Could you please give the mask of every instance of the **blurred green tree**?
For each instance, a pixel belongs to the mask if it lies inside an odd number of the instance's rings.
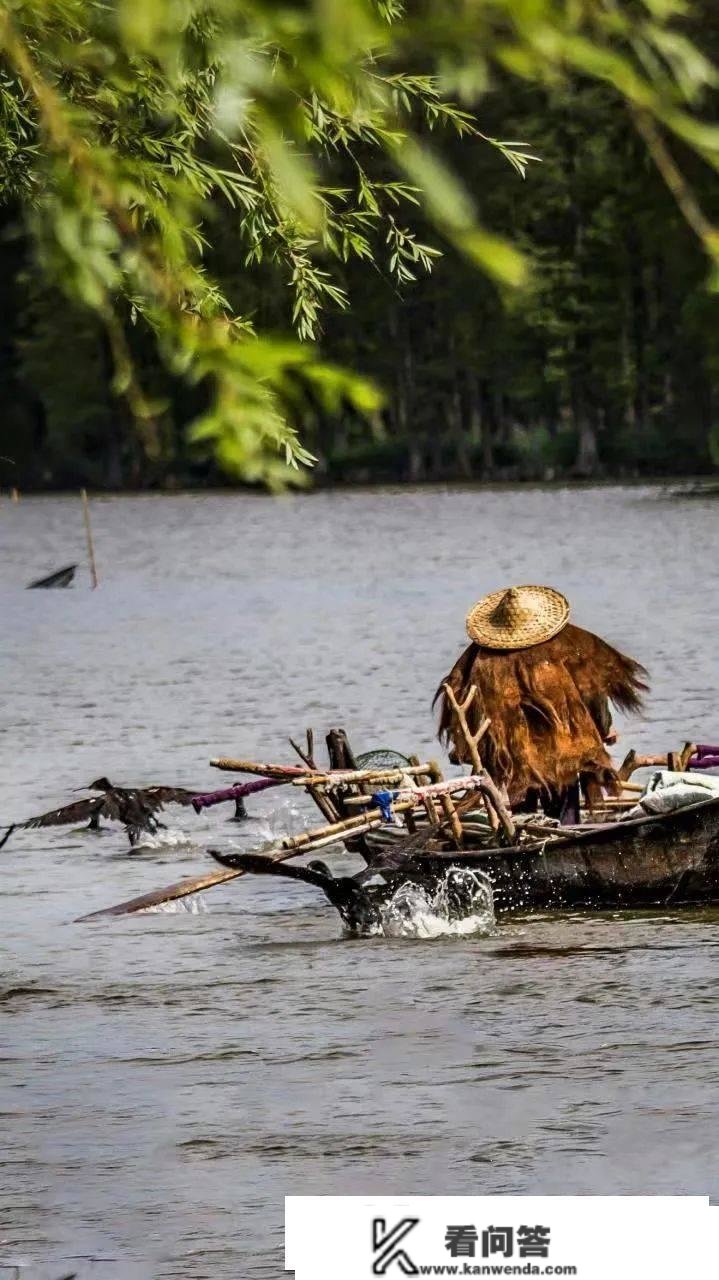
[[[601,344],[612,314],[578,285],[585,258],[602,253],[603,162],[611,170],[612,148],[630,129],[636,132],[706,254],[715,261],[719,237],[696,192],[675,161],[674,139],[714,170],[719,162],[719,128],[702,114],[718,73],[687,23],[699,7],[679,0],[473,0],[433,0],[405,6],[398,0],[216,0],[211,6],[192,0],[17,0],[0,5],[0,196],[32,243],[32,269],[100,321],[111,360],[113,389],[131,407],[142,452],[151,464],[166,448],[162,378],[148,386],[137,358],[133,327],[151,336],[158,357],[173,376],[201,389],[190,438],[211,444],[222,467],[246,479],[281,486],[289,468],[313,461],[296,430],[311,410],[373,415],[381,402],[376,386],[347,367],[323,361],[315,347],[325,310],[348,307],[347,279],[381,269],[400,288],[429,271],[440,250],[431,235],[480,268],[502,290],[526,289],[539,327],[554,329],[551,380],[579,435],[578,469],[592,471],[597,445],[586,371],[614,361]],[[598,138],[588,161],[569,105],[556,168],[585,174],[587,202],[600,195],[588,237],[573,178],[553,196],[566,228],[564,253],[539,245],[538,278],[530,282],[525,253],[535,237],[521,232],[533,209],[518,180],[534,158],[526,146],[481,128],[473,112],[497,80],[561,95],[578,79],[595,86],[613,119],[614,139]],[[250,281],[268,269],[288,290],[295,337],[277,337],[229,299],[212,265],[219,204],[231,210],[236,260]],[[515,211],[498,235],[485,225],[450,156],[469,144],[500,152],[516,172]],[[628,394],[622,372],[611,371],[618,397]],[[396,375],[405,390],[416,374],[409,364]],[[455,403],[455,446],[467,451]],[[491,443],[477,417],[476,435],[488,457]],[[232,301],[254,296],[240,278]],[[585,128],[592,128],[592,99],[584,95]],[[398,341],[398,357],[412,362],[411,344]],[[479,402],[480,368],[467,395]],[[459,360],[460,334],[449,361]]]

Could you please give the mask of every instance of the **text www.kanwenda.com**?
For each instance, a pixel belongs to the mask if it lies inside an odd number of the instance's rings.
[[[479,1264],[466,1263],[462,1264],[440,1264],[417,1266],[419,1275],[439,1276],[577,1276],[577,1267],[569,1265],[545,1266],[530,1263],[522,1264]]]

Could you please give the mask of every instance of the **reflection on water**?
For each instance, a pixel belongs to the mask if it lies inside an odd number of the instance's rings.
[[[299,884],[251,876],[209,891],[188,909],[73,925],[76,916],[211,867],[205,847],[257,847],[310,815],[301,801],[268,793],[248,801],[252,822],[232,823],[229,806],[194,815],[169,809],[165,819],[174,838],[128,856],[123,830],[17,832],[0,855],[5,896],[0,971],[1,1261],[35,1262],[22,1280],[56,1280],[74,1269],[82,1276],[275,1280],[282,1274],[281,1224],[284,1194],[385,1192],[718,1193],[717,913],[538,917],[503,922],[495,931],[428,942],[382,938],[343,940],[339,918],[318,892]],[[621,743],[654,750],[715,737],[719,662],[714,641],[719,564],[713,554],[719,508],[712,499],[669,500],[653,489],[410,491],[336,494],[278,500],[230,494],[98,500],[93,513],[102,589],[27,593],[25,582],[83,555],[82,515],[76,498],[0,502],[0,614],[3,626],[0,823],[67,801],[71,789],[103,773],[129,784],[165,782],[211,790],[219,781],[206,762],[218,753],[291,759],[287,736],[344,722],[358,750],[379,746],[438,755],[429,703],[438,680],[463,646],[463,618],[473,598],[508,581],[549,581],[571,597],[576,618],[647,662],[654,680],[647,717]]]

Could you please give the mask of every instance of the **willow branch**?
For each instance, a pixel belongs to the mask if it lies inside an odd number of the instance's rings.
[[[719,230],[706,216],[696,196],[673,157],[655,121],[646,110],[632,106],[630,110],[635,128],[644,142],[654,163],[687,223],[703,243],[708,254],[714,258],[719,257]]]

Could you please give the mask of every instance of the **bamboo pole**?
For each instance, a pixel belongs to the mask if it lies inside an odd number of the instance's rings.
[[[515,840],[516,834],[511,814],[497,786],[489,776],[482,763],[478,747],[479,742],[486,732],[490,723],[489,719],[484,718],[477,731],[473,734],[468,723],[466,713],[477,695],[476,686],[472,686],[466,698],[460,704],[449,682],[445,682],[443,686],[459,722],[472,760],[473,772],[482,779],[482,790],[490,822],[496,830],[496,823],[501,825],[507,840],[511,843]]]
[[[466,714],[475,698],[477,693],[476,686],[472,685],[466,698],[460,703],[449,683],[445,682],[443,686],[447,697],[455,713],[469,752],[474,772],[479,775],[484,771],[478,748],[478,744],[491,722],[487,718],[482,721],[478,731],[474,734],[470,730]],[[484,802],[492,829],[496,831],[499,826],[499,817],[494,807],[485,795]]]
[[[257,762],[223,757],[210,759],[210,766],[224,771],[237,772],[276,778],[282,778],[299,787],[351,785],[365,782],[374,783],[400,784],[406,775],[415,776],[428,772],[428,765],[407,766],[400,769],[372,770],[337,770],[323,773],[309,770],[300,766]]]
[[[628,753],[618,771],[619,781],[627,781],[635,771],[641,768],[650,767],[658,767],[666,769],[668,764],[668,755],[640,755],[633,749]]]
[[[15,504],[19,503],[20,497],[19,491],[15,486],[11,490],[11,501]]]
[[[299,777],[292,779],[292,785],[299,786],[305,785],[324,786],[352,785],[385,783],[400,785],[407,775],[415,776],[428,772],[428,765],[419,766],[405,766],[398,768],[355,770],[343,770],[323,774],[319,773],[307,775],[303,778]]]
[[[449,824],[452,836],[459,847],[462,841],[462,824],[453,801],[450,795],[440,795],[439,801],[440,806]],[[444,780],[438,762],[433,760],[428,762],[428,771],[433,785]]]
[[[431,826],[439,826],[440,822],[440,818],[433,800],[428,796],[424,796],[422,802],[428,819]],[[410,765],[420,767],[421,763],[418,756],[414,755],[409,757]],[[431,784],[432,780],[430,773],[419,775],[415,775],[421,780],[424,776]]]
[[[86,489],[82,488],[81,493],[85,530],[86,534],[92,589],[96,589],[98,585],[98,579],[90,515],[89,503]]]
[[[491,722],[489,718],[483,718],[478,730],[474,733],[470,729],[466,714],[476,697],[477,693],[476,686],[472,685],[466,698],[460,704],[450,684],[446,681],[443,686],[460,724],[472,761],[474,772],[478,774],[483,772],[483,766],[478,747],[479,742],[486,732]]]
[[[340,815],[329,796],[314,786],[308,785],[307,789],[308,793],[325,818],[330,822],[338,820]],[[302,760],[306,767],[315,773],[317,769],[313,754],[313,731],[309,727],[306,731],[306,752],[290,736],[289,740],[290,744]]]
[[[696,744],[690,742],[686,742],[680,754],[680,770],[683,772],[688,769],[690,760],[696,751]]]
[[[421,802],[431,825],[438,825],[437,813],[432,804],[431,799],[426,799]],[[406,819],[407,829],[413,836],[417,831],[417,820],[409,813]],[[413,754],[408,757],[410,766],[417,768],[421,767],[421,762],[420,758],[417,754]],[[428,775],[419,775],[415,774],[414,777],[421,783],[423,776],[428,782],[432,782]]]
[[[292,780],[298,777],[309,777],[307,768],[296,765],[288,765],[253,762],[221,757],[210,759],[210,765],[220,770],[253,774],[270,777],[280,777]]]

